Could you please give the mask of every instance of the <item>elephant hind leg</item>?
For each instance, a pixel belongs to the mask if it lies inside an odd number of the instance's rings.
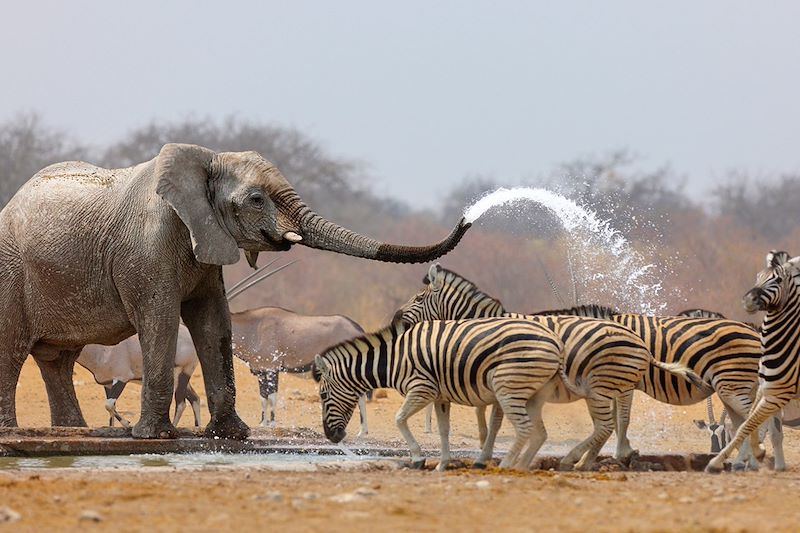
[[[5,371],[0,376],[0,427],[17,427],[16,406],[15,402],[16,398],[16,389],[22,367],[27,357],[26,351],[20,350],[10,353],[0,354],[0,359],[4,359],[3,363]]]
[[[63,351],[55,358],[51,360],[35,359],[38,365],[45,384],[50,406],[52,426],[79,427],[86,427],[87,425],[81,411],[75,391],[73,380],[73,373],[75,362],[80,354],[80,350],[75,351]]]

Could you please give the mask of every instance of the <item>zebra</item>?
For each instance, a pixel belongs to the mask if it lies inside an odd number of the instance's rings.
[[[414,296],[396,313],[395,318],[410,323],[434,319],[455,319],[476,318],[487,315],[512,317],[543,325],[558,335],[564,345],[561,377],[562,385],[548,401],[560,403],[585,399],[594,425],[594,433],[566,455],[559,466],[563,469],[588,469],[613,431],[616,417],[627,427],[628,411],[617,417],[613,414],[614,399],[631,395],[647,370],[653,365],[701,383],[699,376],[688,376],[679,365],[667,365],[653,360],[647,347],[639,337],[620,325],[605,320],[573,316],[529,316],[506,312],[500,302],[482,292],[468,279],[434,264],[426,277],[429,286]],[[485,412],[479,408],[477,413],[483,446],[491,447],[502,420],[502,413],[495,408],[492,415],[492,424],[484,441]],[[615,457],[626,461],[635,451],[619,441]],[[622,404],[629,407],[630,401]]]
[[[556,335],[542,326],[526,320],[489,318],[478,320],[448,321],[431,321],[409,326],[404,321],[394,321],[382,330],[340,343],[317,355],[312,366],[312,375],[319,384],[323,427],[327,438],[336,444],[346,436],[345,428],[352,415],[359,396],[374,388],[394,388],[406,397],[396,416],[396,424],[410,449],[413,468],[422,468],[425,462],[419,445],[408,427],[407,419],[432,402],[436,402],[441,442],[441,459],[437,469],[444,471],[449,461],[449,402],[473,406],[498,403],[515,428],[516,438],[511,448],[500,464],[501,468],[527,468],[548,435],[541,417],[542,405],[556,383],[563,345]],[[520,455],[527,442],[527,449]]]
[[[792,258],[787,252],[771,250],[766,257],[766,267],[757,274],[755,285],[744,295],[742,303],[747,312],[767,311],[761,327],[761,339],[763,355],[758,366],[759,384],[753,406],[743,424],[739,426],[734,437],[706,467],[706,472],[717,473],[723,469],[724,462],[736,448],[740,447],[748,437],[757,460],[763,459],[765,451],[758,441],[758,428],[771,416],[775,415],[794,398],[798,396],[800,373],[800,279],[800,257]]]
[[[618,310],[598,305],[583,305],[566,309],[537,312],[537,316],[570,315],[606,318],[632,331],[644,341],[655,361],[684,365],[703,380],[702,384],[692,381],[690,373],[683,379],[654,364],[649,367],[636,387],[658,401],[674,405],[690,405],[703,400],[716,391],[728,411],[734,427],[739,427],[749,411],[757,383],[758,360],[761,354],[761,343],[756,333],[744,324],[727,320],[678,317],[655,317],[633,314],[622,314]],[[463,318],[484,313],[499,316],[505,313],[502,303],[481,291],[470,281],[451,271],[444,269],[437,263],[432,266],[423,281],[428,286],[410,300],[399,313],[403,313],[412,321],[422,317]],[[627,417],[631,410],[632,394],[617,397],[617,455],[623,455],[632,449],[627,437]],[[785,468],[781,438],[772,433],[776,471]],[[734,467],[743,467],[750,450],[741,448]],[[753,458],[750,466],[758,467]],[[445,280],[448,288],[444,291]]]
[[[731,424],[725,422],[728,416],[727,409],[723,409],[718,423],[714,418],[712,395],[706,399],[707,405],[708,423],[702,420],[693,420],[694,424],[700,429],[709,431],[711,440],[711,446],[710,450],[712,454],[717,454],[724,448],[731,439],[733,433]],[[783,422],[783,412],[778,416],[774,416],[769,423],[762,426],[759,430],[759,441],[763,442],[768,430],[773,443],[777,440],[782,440]],[[718,312],[700,308],[692,308],[681,311],[676,315],[699,318],[727,319],[724,315]],[[761,330],[754,323],[743,322],[749,327],[756,331]],[[792,400],[792,407],[796,406],[796,400]]]

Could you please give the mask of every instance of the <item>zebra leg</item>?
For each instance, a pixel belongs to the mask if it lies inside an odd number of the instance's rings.
[[[758,428],[763,424],[765,420],[778,413],[787,400],[767,395],[763,396],[759,394],[760,398],[751,411],[745,422],[739,427],[733,440],[716,456],[710,461],[706,468],[706,472],[713,473],[717,473],[722,471],[724,467],[724,462],[731,454],[735,449],[740,448],[745,441],[753,432],[757,433]],[[732,411],[730,416],[734,417]]]
[[[549,392],[544,394],[540,392],[532,399],[528,403],[526,407],[528,415],[532,421],[533,429],[527,448],[515,467],[522,470],[529,470],[536,455],[541,447],[547,439],[547,432],[542,419],[542,409]]]
[[[122,381],[114,380],[111,387],[105,387],[106,397],[105,407],[110,415],[109,425],[113,427],[113,420],[115,419],[119,421],[123,427],[128,428],[130,427],[130,422],[123,418],[116,409],[115,405],[117,400],[125,388],[127,383]]]
[[[560,468],[564,470],[584,470],[590,468],[602,447],[613,432],[614,425],[612,400],[608,398],[591,398],[586,398],[588,410],[593,421],[594,430],[591,435],[572,449],[560,462]]]
[[[627,436],[634,393],[633,389],[618,396],[613,400],[612,413],[615,423],[616,435],[617,443],[614,458],[623,462],[627,461],[638,452],[632,448]]]
[[[412,468],[420,469],[424,467],[425,462],[420,445],[414,437],[408,426],[408,419],[434,401],[435,395],[432,391],[420,390],[419,389],[409,391],[403,404],[395,417],[396,424],[401,434],[406,441],[409,447],[411,456]]]
[[[491,424],[488,429],[487,435],[482,447],[480,455],[473,465],[474,468],[485,468],[492,457],[493,449],[496,437],[502,424],[503,416],[503,412],[499,404],[493,404],[491,416]]]
[[[735,397],[728,397],[727,395],[719,394],[720,398],[723,402],[725,408],[724,411],[730,419],[733,431],[735,434],[744,422],[750,409],[753,404],[749,403],[749,399],[745,401]],[[740,446],[736,457],[733,459],[731,467],[733,471],[740,471],[749,468],[754,470],[758,470],[758,463],[752,454],[749,439]],[[727,445],[734,439],[729,439]]]
[[[498,402],[502,409],[504,414],[514,426],[516,435],[514,442],[499,466],[501,469],[510,468],[517,464],[517,460],[523,448],[528,441],[533,430],[533,424],[527,412],[527,402],[524,403],[502,390],[495,392]]]
[[[359,432],[356,437],[357,438],[361,437],[368,434],[367,420],[367,416],[366,401],[367,403],[366,395],[363,395],[359,398],[358,403],[360,419],[360,428]]]
[[[785,467],[786,469],[783,447],[783,440],[782,421],[780,416],[774,416],[768,423],[768,429],[773,450],[774,458],[774,471],[785,471]]]
[[[427,433],[432,433],[432,417],[433,405],[431,404],[425,408],[425,426],[424,433],[429,434]]]
[[[485,416],[486,410],[486,405],[475,407],[475,411],[477,420],[479,436],[479,443],[482,448],[487,438],[488,429]]]
[[[438,429],[440,438],[441,455],[439,464],[435,470],[442,472],[446,470],[450,460],[449,436],[450,424],[450,402],[434,402],[434,407],[436,412]]]

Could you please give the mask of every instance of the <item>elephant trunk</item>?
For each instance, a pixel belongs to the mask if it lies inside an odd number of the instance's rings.
[[[294,221],[300,231],[298,236],[292,235],[296,241],[306,246],[379,261],[399,263],[423,263],[432,261],[446,254],[454,248],[471,225],[462,218],[449,235],[440,242],[426,246],[414,246],[387,244],[351,231],[325,219],[308,208],[294,191],[285,191],[281,203],[285,208],[289,219]]]

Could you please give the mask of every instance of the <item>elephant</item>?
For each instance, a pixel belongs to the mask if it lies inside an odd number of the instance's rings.
[[[78,355],[85,344],[113,345],[138,332],[143,352],[142,414],[132,430],[133,438],[176,438],[176,431],[169,417],[178,326],[181,318],[190,332],[201,365],[211,418],[204,432],[207,437],[246,438],[250,430],[236,413],[230,318],[221,267],[238,262],[241,250],[254,268],[260,251],[286,251],[296,244],[379,261],[410,263],[430,261],[452,250],[470,226],[463,218],[443,241],[427,246],[392,245],[377,241],[334,224],[310,209],[273,164],[256,152],[217,152],[195,145],[169,143],[151,160],[128,168],[106,169],[83,162],[63,162],[46,167],[25,183],[0,213],[0,263],[3,273],[0,288],[0,426],[17,426],[15,390],[24,360],[31,353],[41,370],[49,401],[53,426],[86,426],[72,383],[72,371]]]

